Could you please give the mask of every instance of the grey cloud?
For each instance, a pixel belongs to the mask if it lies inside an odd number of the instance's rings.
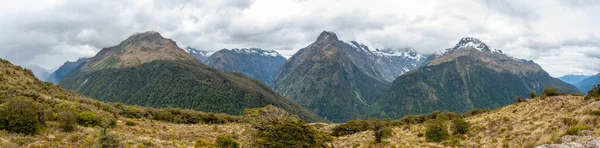
[[[536,20],[540,19],[541,15],[534,11],[538,8],[534,6],[536,5],[527,5],[526,3],[532,1],[510,0],[481,0],[489,9],[502,13],[515,17],[523,19],[532,20]],[[544,3],[543,1],[538,1],[539,4],[539,2]]]

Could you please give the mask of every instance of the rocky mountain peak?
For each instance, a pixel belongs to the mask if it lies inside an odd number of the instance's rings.
[[[83,68],[86,69],[90,69],[94,70],[108,68],[121,68],[134,66],[157,60],[179,60],[198,61],[197,58],[187,53],[176,44],[173,40],[162,37],[157,31],[148,31],[146,32],[133,34],[118,45],[113,47],[104,48],[88,61]]]
[[[337,35],[333,32],[329,31],[325,31],[321,32],[317,39],[317,42],[321,41],[322,42],[335,41],[339,40],[338,39]]]
[[[454,47],[445,49],[434,54],[434,55],[439,56],[457,51],[476,51],[483,52],[498,53],[502,53],[502,51],[500,50],[494,49],[489,46],[480,40],[476,38],[470,37],[463,37]]]
[[[490,47],[478,39],[477,38],[469,37],[464,37],[455,45],[454,49],[469,48],[473,48],[478,50],[479,51],[490,51]]]

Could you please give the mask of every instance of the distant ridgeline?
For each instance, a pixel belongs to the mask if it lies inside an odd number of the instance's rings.
[[[514,58],[488,46],[477,39],[466,37],[454,46],[428,57],[426,62],[420,67],[396,78],[388,92],[371,109],[371,116],[398,118],[408,114],[415,114],[428,113],[434,111],[449,111],[462,113],[477,108],[494,108],[514,103],[515,96],[525,97],[531,92],[540,94],[544,88],[551,87],[555,88],[562,92],[571,93],[580,93],[575,87],[552,77],[538,65],[533,62]]]
[[[395,49],[373,49],[354,41],[340,41],[334,32],[323,31],[317,38],[315,42],[300,50],[287,60],[275,51],[255,48],[243,49],[225,49],[211,53],[188,47],[184,49],[179,48],[174,41],[164,38],[156,32],[148,32],[135,34],[116,46],[103,49],[94,57],[66,63],[48,78],[53,82],[99,100],[158,107],[172,107],[189,108],[204,111],[240,115],[243,109],[273,105],[284,109],[309,121],[324,121],[321,117],[336,122],[343,122],[357,118],[384,117],[397,118],[410,114],[419,114],[440,111],[464,112],[478,108],[495,108],[514,103],[516,96],[526,97],[531,91],[539,95],[544,88],[551,87],[567,93],[578,93],[598,82],[597,76],[582,81],[579,90],[574,86],[553,78],[536,63],[512,57],[488,46],[476,38],[464,37],[455,46],[426,57],[409,48]]]
[[[86,59],[70,72],[59,84],[70,89],[99,100],[106,101],[157,107],[170,107],[187,108],[210,112],[225,113],[236,115],[240,115],[244,108],[252,108],[273,105],[284,109],[308,121],[325,121],[291,100],[283,97],[271,90],[268,86],[257,80],[240,73],[227,73],[205,65],[197,58],[178,47],[174,41],[164,38],[157,32],[136,33],[115,47],[103,48],[96,56]]]
[[[281,65],[285,63],[286,59],[274,50],[263,50],[258,48],[240,49],[223,49],[218,51],[214,53],[209,57],[205,63],[209,66],[214,67],[220,70],[227,72],[240,72],[245,74],[249,76],[260,80],[266,84],[270,85],[275,77]]]

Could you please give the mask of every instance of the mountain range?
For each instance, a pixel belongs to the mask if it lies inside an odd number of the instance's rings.
[[[595,86],[595,85],[600,84],[600,73],[593,76],[590,76],[587,78],[579,81],[575,84],[574,84],[581,92],[586,93]]]
[[[285,58],[274,50],[264,50],[257,48],[244,48],[240,49],[236,48],[234,49],[223,49],[218,51],[214,53],[206,60],[205,64],[209,66],[213,67],[226,72],[240,72],[257,79],[263,82],[268,85],[270,85],[277,74],[280,67],[286,62]]]
[[[332,32],[324,31],[317,37],[315,42],[306,47],[301,49],[289,59],[281,68],[276,79],[273,83],[273,88],[284,96],[289,97],[322,117],[334,122],[341,122],[362,117],[367,110],[381,97],[389,87],[390,83],[388,79],[399,75],[419,65],[423,57],[413,51],[396,53],[371,50],[367,47],[356,42],[345,42],[338,39],[336,34]],[[395,65],[392,67],[385,67],[389,65]],[[396,64],[391,62],[398,62],[401,64]],[[400,59],[393,59],[396,57]]]
[[[515,58],[489,46],[476,38],[466,37],[462,39],[454,46],[428,56],[422,55],[411,48],[389,49],[374,49],[354,41],[341,41],[334,32],[323,31],[313,43],[301,49],[287,60],[275,51],[256,48],[244,48],[224,49],[214,52],[207,52],[188,47],[180,49],[173,40],[161,37],[159,33],[150,31],[133,35],[116,46],[102,49],[96,56],[66,63],[48,77],[48,81],[62,85],[67,88],[100,100],[159,107],[169,107],[190,108],[203,111],[229,113],[237,116],[244,107],[259,107],[270,104],[280,107],[311,121],[322,121],[321,117],[334,122],[343,122],[357,118],[380,117],[398,118],[408,114],[417,114],[441,111],[465,112],[477,108],[497,108],[514,102],[514,96],[527,97],[531,91],[539,95],[544,88],[553,87],[562,92],[571,93],[587,92],[594,84],[599,83],[598,76],[589,77],[585,84],[573,86],[551,77],[538,65],[532,61]],[[560,78],[572,83],[586,76],[566,76]]]
[[[262,107],[272,105],[282,108],[308,121],[321,121],[323,120],[291,100],[283,97],[271,90],[268,86],[257,80],[240,73],[228,73],[202,64],[200,60],[177,46],[175,42],[162,36],[156,32],[151,31],[147,32],[134,34],[116,46],[104,48],[93,57],[87,59],[59,82],[62,86],[98,100],[157,107],[165,107],[186,108],[209,112],[224,113],[235,115],[240,115],[244,108]]]
[[[377,102],[371,111],[371,116],[397,118],[410,114],[418,114],[439,111],[464,112],[478,108],[495,108],[516,102],[513,98],[517,96],[526,97],[531,91],[539,95],[544,88],[552,87],[567,93],[576,93],[580,92],[573,86],[552,77],[538,65],[534,62],[515,58],[503,53],[499,50],[493,49],[476,38],[464,37],[454,47],[443,50],[431,56],[418,68],[398,77],[383,98]]]
[[[585,75],[564,75],[566,76],[559,77],[559,79],[565,82],[570,84],[575,85],[579,82],[590,77],[591,76]]]

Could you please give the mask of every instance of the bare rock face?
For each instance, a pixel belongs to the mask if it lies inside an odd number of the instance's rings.
[[[561,139],[562,144],[548,144],[535,147],[537,148],[596,148],[600,147],[600,138],[596,137],[588,136],[563,136]]]

